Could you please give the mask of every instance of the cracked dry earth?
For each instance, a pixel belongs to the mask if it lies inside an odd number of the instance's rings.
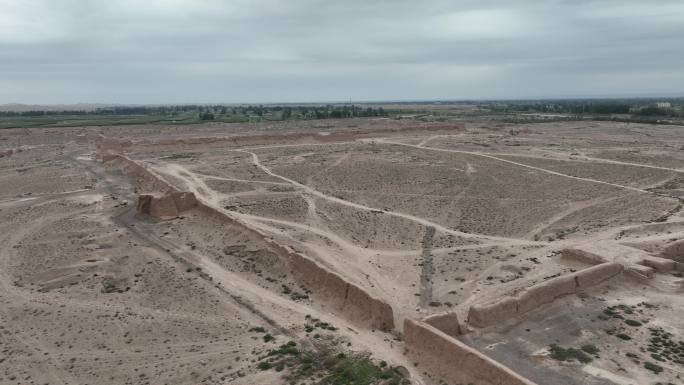
[[[572,122],[500,127],[471,121],[464,130],[406,131],[371,137],[340,136],[340,141],[319,141],[288,134],[293,128],[281,128],[278,139],[262,135],[279,127],[252,125],[165,126],[4,130],[0,146],[20,150],[0,162],[0,384],[285,384],[284,372],[259,369],[259,356],[290,340],[306,345],[312,338],[305,321],[314,317],[336,326],[316,336],[402,368],[414,384],[457,383],[434,375],[427,365],[408,355],[401,339],[403,321],[452,311],[467,330],[460,340],[538,384],[684,384],[684,346],[676,347],[684,338],[684,282],[681,271],[657,271],[647,280],[622,274],[584,292],[560,298],[525,315],[483,329],[465,324],[471,305],[491,302],[549,279],[583,269],[587,265],[561,257],[564,249],[581,249],[629,267],[650,256],[660,256],[684,237],[684,128],[616,123]],[[363,327],[339,313],[297,279],[282,260],[242,228],[218,222],[193,209],[176,218],[162,221],[135,214],[137,194],[154,192],[155,187],[123,172],[113,162],[98,161],[98,136],[133,141],[121,153],[179,190],[193,192],[197,199],[309,257],[393,307],[395,330],[384,332]],[[588,344],[596,348],[589,362],[558,359],[550,346],[580,349]],[[349,130],[346,121],[333,121],[324,128],[304,124],[299,130],[328,133]],[[395,124],[390,120],[355,119],[359,129]],[[684,263],[684,255],[673,252],[667,258]]]

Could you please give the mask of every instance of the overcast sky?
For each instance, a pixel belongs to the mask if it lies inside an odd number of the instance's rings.
[[[458,99],[665,95],[684,95],[684,0],[523,0],[410,0],[0,0],[0,103],[79,103],[302,102],[312,101]]]

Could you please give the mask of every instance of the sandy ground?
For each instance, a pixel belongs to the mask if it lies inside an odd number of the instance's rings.
[[[130,126],[103,128],[5,130],[0,146],[22,150],[0,160],[0,332],[0,383],[17,384],[184,383],[285,383],[280,373],[256,369],[256,359],[265,349],[290,340],[307,341],[304,318],[311,314],[339,327],[331,336],[349,342],[351,350],[372,352],[373,356],[408,369],[414,382],[430,384],[433,380],[404,355],[400,337],[403,320],[451,310],[464,319],[471,304],[486,302],[583,267],[559,257],[558,251],[572,247],[595,251],[610,259],[630,263],[684,237],[684,128],[616,123],[556,123],[490,127],[480,122],[467,123],[466,130],[388,132],[369,136],[357,132],[412,123],[373,119],[278,125]],[[654,361],[646,349],[653,324],[682,341],[683,281],[678,272],[662,272],[646,283],[617,277],[587,295],[567,297],[513,322],[464,335],[463,340],[540,384],[630,384],[681,383],[684,372],[682,363]],[[341,317],[313,293],[309,298],[293,298],[291,292],[306,292],[277,257],[241,229],[214,222],[193,209],[170,221],[156,221],[135,215],[136,195],[149,187],[94,159],[96,134],[133,142],[124,149],[126,155],[178,188],[307,255],[393,306],[397,330],[392,333],[366,330]],[[602,331],[618,321],[598,319],[607,306],[652,304],[629,342]],[[599,357],[588,364],[558,362],[547,355],[551,343],[575,348],[589,341],[600,349]],[[336,141],[316,140],[293,133],[336,133]],[[263,327],[277,338],[269,343],[248,329]],[[644,367],[647,360],[665,368],[658,375]],[[90,143],[76,143],[78,134],[88,134]]]

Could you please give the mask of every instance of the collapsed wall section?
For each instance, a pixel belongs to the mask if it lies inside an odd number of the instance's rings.
[[[677,262],[671,259],[662,258],[656,257],[648,257],[650,258],[645,258],[638,264],[650,267],[654,269],[660,273],[668,272],[674,270]]]
[[[446,313],[436,314],[426,317],[421,321],[433,327],[450,336],[455,337],[464,334],[460,324],[458,318],[457,314],[452,312],[448,312]]]
[[[620,263],[606,262],[571,274],[555,278],[532,286],[523,291],[516,297],[509,296],[488,304],[475,304],[469,309],[467,321],[469,325],[480,327],[488,327],[505,321],[533,310],[562,296],[573,294],[581,290],[587,289],[623,272],[624,268]]]
[[[605,258],[599,255],[582,250],[574,248],[567,248],[560,251],[561,258],[572,260],[591,265],[595,265],[607,262]]]
[[[510,369],[434,327],[423,322],[406,319],[404,323],[404,339],[407,352],[422,365],[429,369],[438,376],[453,382],[483,385],[535,385],[531,381],[527,380]]]
[[[673,260],[684,263],[684,240],[680,240],[671,243],[666,246],[665,249],[661,252],[660,257]]]
[[[653,278],[656,270],[650,267],[638,264],[631,264],[625,267],[625,273],[630,276],[639,280],[645,281]]]

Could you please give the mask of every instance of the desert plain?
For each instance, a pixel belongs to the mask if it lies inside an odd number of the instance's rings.
[[[368,384],[684,384],[684,128],[677,126],[614,122],[568,121],[527,124],[489,121],[427,122],[411,119],[361,118],[318,121],[4,129],[0,135],[0,367],[0,384],[344,384],[348,377],[368,372]]]

